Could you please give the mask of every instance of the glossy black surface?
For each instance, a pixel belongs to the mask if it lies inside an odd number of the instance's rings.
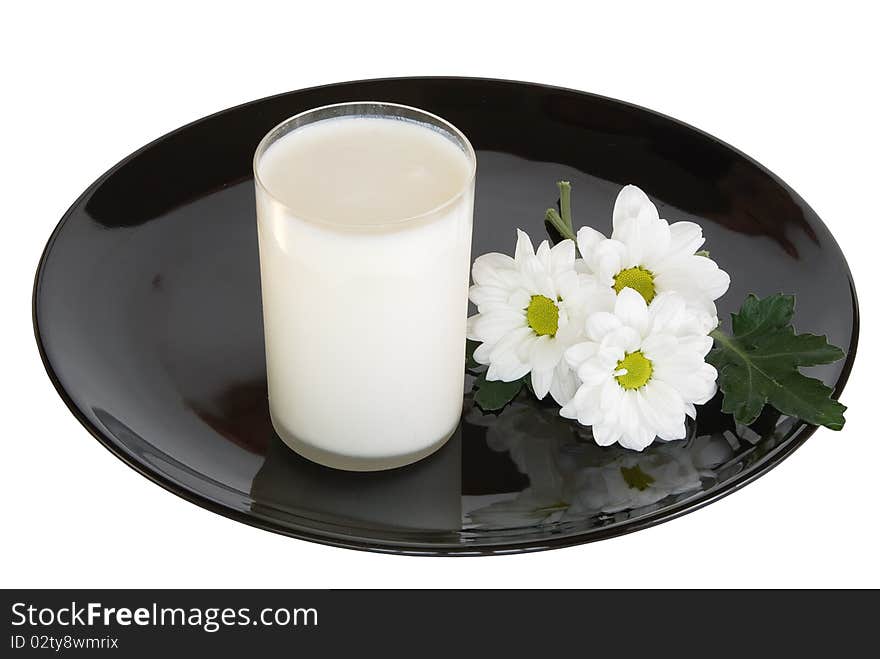
[[[608,231],[613,201],[621,184],[637,183],[658,203],[663,218],[701,222],[713,257],[734,279],[719,308],[724,321],[749,292],[797,294],[797,329],[824,334],[848,352],[847,361],[810,371],[841,390],[854,357],[858,322],[854,290],[845,260],[826,227],[799,196],[758,164],[706,134],[647,110],[579,92],[521,83],[472,79],[393,79],[340,84],[285,94],[224,111],[171,133],[130,156],[94,183],[68,211],[50,240],[37,274],[33,307],[37,337],[48,372],[75,416],[108,448],[147,477],[190,501],[238,520],[292,536],[348,547],[406,553],[500,553],[541,549],[590,541],[635,530],[702,506],[764,473],[802,443],[815,429],[767,410],[752,428],[736,427],[715,400],[703,407],[687,441],[653,445],[642,454],[594,446],[587,430],[557,416],[555,406],[522,396],[499,415],[481,413],[466,396],[462,422],[454,438],[436,455],[409,467],[381,473],[341,473],[308,462],[285,448],[272,430],[267,409],[251,157],[260,138],[280,120],[311,107],[343,101],[377,99],[418,106],[450,120],[468,135],[479,154],[473,254],[513,250],[516,226],[543,237],[543,210],[555,202],[555,180],[573,181],[575,221]],[[637,479],[639,471],[654,479],[647,487],[631,486]],[[824,430],[818,442],[841,441]],[[161,520],[145,517],[161,534]]]

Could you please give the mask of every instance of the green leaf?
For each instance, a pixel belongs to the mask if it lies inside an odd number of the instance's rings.
[[[821,425],[836,430],[843,428],[845,406],[830,398],[832,390],[820,381],[800,373],[798,367],[832,363],[844,357],[843,350],[827,343],[826,337],[809,334],[796,334],[791,324],[794,308],[794,296],[778,294],[761,299],[751,294],[743,304],[738,314],[732,314],[732,337],[717,329],[711,333],[716,342],[706,359],[719,371],[718,384],[724,396],[722,406],[724,412],[733,414],[737,422],[747,425],[755,421],[767,403],[781,412],[815,425]]]
[[[740,310],[740,314],[732,314],[732,328],[735,336],[742,342],[746,343],[754,337],[759,337],[773,331],[788,327],[792,320],[794,309],[794,296],[778,294],[761,299],[752,294],[747,297]]]
[[[481,365],[474,359],[473,354],[477,347],[481,344],[478,342],[467,339],[466,342],[465,359],[466,357],[465,370],[471,371],[480,367]]]
[[[476,392],[474,396],[475,403],[485,412],[491,412],[500,410],[515,398],[520,391],[523,385],[523,378],[512,382],[491,381],[486,380],[484,372],[478,378],[475,383]]]

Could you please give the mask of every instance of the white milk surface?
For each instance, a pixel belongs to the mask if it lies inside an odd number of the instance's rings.
[[[442,446],[457,426],[462,406],[466,315],[473,203],[472,164],[463,150],[440,132],[412,121],[382,118],[343,118],[323,120],[292,131],[269,147],[258,162],[258,175],[266,189],[257,185],[257,205],[270,410],[276,431],[287,444],[309,459],[338,468],[364,470],[390,468],[416,461]]]

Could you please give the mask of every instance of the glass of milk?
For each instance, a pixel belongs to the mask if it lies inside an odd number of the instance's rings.
[[[254,167],[270,413],[277,433],[290,448],[314,462],[339,469],[369,471],[399,467],[427,457],[446,442],[459,424],[463,397],[465,340],[476,157],[467,137],[445,120],[416,108],[381,102],[353,102],[320,107],[291,117],[270,131],[255,150]]]

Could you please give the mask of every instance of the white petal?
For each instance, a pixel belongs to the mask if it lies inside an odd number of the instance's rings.
[[[612,378],[612,371],[598,359],[588,359],[580,364],[577,370],[577,375],[584,384],[590,387],[602,385]]]
[[[608,333],[613,332],[622,326],[620,319],[614,314],[607,312],[599,312],[589,315],[585,322],[585,330],[588,337],[595,342],[600,342]]]
[[[466,338],[470,340],[477,341],[482,341],[477,336],[474,330],[474,325],[480,316],[480,314],[476,314],[467,318],[466,325]]]
[[[485,286],[475,285],[470,287],[469,292],[469,298],[471,302],[475,304],[480,312],[486,312],[490,310],[508,306],[507,302],[509,294],[506,289],[495,286]]]
[[[595,248],[594,255],[595,263],[594,272],[599,282],[604,285],[612,286],[614,282],[614,278],[624,267],[624,263],[628,253],[627,245],[615,240],[606,240]]]
[[[510,256],[498,253],[488,253],[478,257],[474,262],[472,270],[472,276],[475,283],[479,285],[494,286],[502,285],[505,280],[500,275],[501,271],[511,272],[515,272],[515,262]]]
[[[717,310],[713,302],[704,306],[709,308],[706,310],[698,310],[698,316],[697,323],[700,333],[708,334],[716,328],[719,324],[719,320],[717,316]]]
[[[666,262],[661,266],[655,269],[655,285],[658,291],[673,291],[682,295],[689,301],[699,301],[704,299],[710,301],[717,299],[725,293],[729,287],[730,279],[726,272],[720,269],[714,261],[706,257],[694,255]]]
[[[679,338],[678,345],[681,350],[704,358],[711,349],[713,345],[713,341],[712,337],[700,334],[693,334]]]
[[[697,224],[692,222],[682,221],[670,224],[669,229],[670,229],[671,241],[668,250],[669,255],[674,257],[692,255],[702,246],[705,241],[701,227]]]
[[[495,343],[490,353],[489,362],[495,362],[510,359],[527,364],[529,363],[528,359],[524,359],[521,353],[525,353],[527,355],[531,348],[531,344],[535,339],[535,335],[531,328],[526,326],[517,328],[505,335]]]
[[[575,243],[569,239],[565,239],[553,247],[550,251],[550,269],[553,274],[557,275],[565,271],[573,269],[575,258]]]
[[[681,395],[673,387],[653,377],[644,388],[643,394],[649,404],[662,415],[667,416],[667,415],[683,419],[685,412],[685,406]]]
[[[520,265],[528,258],[536,256],[530,237],[523,231],[517,228],[517,240],[514,259]]]
[[[577,419],[577,409],[571,400],[570,402],[560,408],[559,414],[564,418],[571,419]]]
[[[613,211],[613,226],[615,231],[622,225],[635,219],[643,209],[653,209],[653,213],[657,218],[659,216],[654,205],[643,191],[634,185],[626,185],[620,191],[616,199]]]
[[[642,451],[652,443],[656,435],[646,428],[638,427],[639,428],[630,429],[622,434],[619,440],[620,445],[624,448],[637,451]]]
[[[578,387],[578,379],[575,373],[563,360],[557,366],[550,387],[549,392],[558,405],[564,405],[573,397]]]
[[[469,338],[482,342],[495,342],[513,330],[526,326],[526,321],[524,313],[508,309],[498,309],[478,314],[469,318]]]
[[[598,406],[597,408],[598,395],[597,391],[593,388],[583,385],[577,388],[572,399],[562,406],[560,413],[564,418],[578,419],[579,422],[585,425],[591,425],[598,414]]]
[[[599,342],[595,359],[598,359],[611,372],[615,370],[619,361],[625,358],[627,350],[620,344],[620,337],[616,337],[616,332],[606,336],[600,344]],[[635,334],[634,330],[627,329],[628,332]]]
[[[525,254],[518,262],[523,279],[524,285],[534,293],[543,295],[553,300],[557,298],[555,287],[552,276],[543,266],[537,256]]]
[[[642,340],[641,336],[637,330],[627,326],[622,326],[615,331],[608,333],[600,343],[600,355],[604,357],[614,354],[617,360],[622,359],[627,354],[638,350],[641,344]]]
[[[581,227],[577,233],[577,246],[585,264],[589,267],[590,271],[593,272],[597,269],[598,260],[596,256],[596,248],[607,240],[606,236],[591,227]]]
[[[475,361],[481,364],[489,364],[491,360],[490,359],[491,352],[494,347],[494,344],[488,343],[482,343],[473,351],[473,357]]]
[[[702,358],[692,351],[684,350],[679,346],[676,350],[660,355],[653,361],[654,369],[653,375],[656,380],[672,387],[681,397],[686,402],[702,404],[708,401],[715,393],[715,382],[717,378],[717,371],[710,365],[703,362]]]
[[[650,403],[646,395],[646,386],[635,392],[635,398],[639,414],[642,419],[644,425],[658,431],[662,430],[668,418],[668,415],[664,415],[662,410],[657,410]]]
[[[564,307],[560,307],[559,326],[555,336],[556,340],[560,342],[566,347],[585,340],[584,321],[581,316],[569,317],[569,313],[568,309]]]
[[[600,407],[605,414],[619,414],[618,409],[622,403],[624,390],[615,379],[609,378],[602,386],[601,390]]]
[[[668,222],[656,217],[656,211],[652,206],[653,213],[643,208],[638,217],[627,225],[627,231],[612,236],[627,246],[628,257],[624,260],[624,267],[630,267],[640,265],[652,269],[660,262],[667,252],[671,239]]]
[[[485,379],[493,381],[498,380],[506,382],[512,382],[521,378],[529,372],[529,365],[513,360],[507,361],[499,361],[490,363]]]
[[[640,349],[644,356],[653,362],[656,361],[679,347],[679,342],[674,335],[659,333],[653,333],[641,342]]]
[[[711,269],[703,283],[703,289],[712,300],[716,300],[725,294],[729,288],[730,282],[730,275],[723,270],[721,270],[713,260],[712,262],[716,269]],[[698,256],[694,258],[704,258],[711,261],[708,257]]]
[[[506,301],[508,306],[513,309],[522,310],[526,310],[531,302],[531,294],[524,289],[518,289],[511,293]]]
[[[576,279],[573,283],[565,279],[564,284],[571,284],[570,288],[560,290],[560,294],[563,298],[559,307],[566,307],[571,315],[584,317],[589,314],[601,311],[613,311],[616,298],[616,293],[611,286],[601,285],[593,275],[575,275]],[[560,283],[564,282],[560,277]]]
[[[663,332],[677,334],[679,329],[686,318],[687,312],[685,299],[680,295],[674,292],[663,292],[656,296],[649,307],[649,311],[652,318],[652,332]]]
[[[532,369],[531,374],[531,379],[532,387],[537,398],[539,399],[543,399],[549,391],[553,379],[554,371],[553,369],[547,370],[538,370]]]
[[[544,240],[540,244],[535,253],[538,260],[545,271],[551,272],[550,244],[548,240]]]
[[[652,382],[639,390],[637,399],[640,413],[647,422],[647,426],[651,427],[656,434],[667,441],[684,437],[678,436],[683,427],[684,417],[675,410],[668,409],[658,404],[658,398],[653,395]]]
[[[553,275],[554,285],[555,291],[558,297],[562,297],[568,307],[572,306],[571,302],[568,298],[579,296],[582,283],[582,279],[586,275],[578,275],[573,268],[569,268]]]
[[[638,409],[638,390],[625,390],[618,407],[618,418],[623,432],[620,440],[621,446],[641,450],[651,442],[655,436],[654,429],[647,424]]]
[[[598,348],[597,344],[593,342],[583,342],[571,346],[566,350],[564,355],[567,363],[572,369],[576,369],[584,362],[595,355]]]
[[[530,355],[530,359],[533,370],[553,370],[562,358],[565,346],[560,343],[549,336],[544,335],[539,337],[533,344]]]
[[[592,426],[594,439],[599,446],[609,446],[619,441],[621,434],[621,430],[612,424],[601,423]]]
[[[650,326],[650,316],[648,312],[648,306],[641,294],[630,288],[624,288],[618,295],[615,305],[614,314],[623,324],[637,331],[640,337],[646,336]]]

